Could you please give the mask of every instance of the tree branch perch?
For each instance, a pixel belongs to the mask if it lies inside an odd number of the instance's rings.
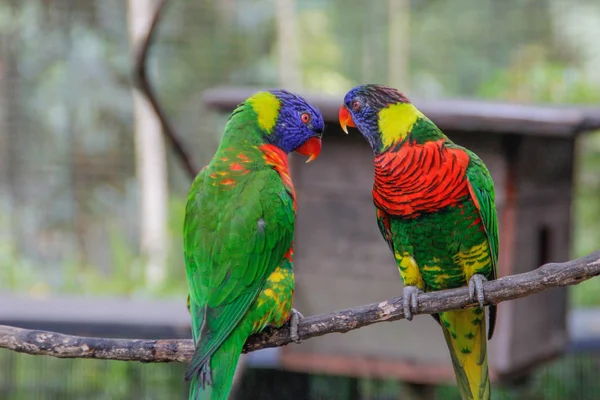
[[[194,351],[192,340],[152,340],[95,338],[65,335],[58,333],[24,329],[0,325],[0,347],[23,353],[35,355],[47,355],[62,358],[89,358],[127,361],[156,362],[189,361]],[[530,272],[504,277],[497,280],[484,283],[487,304],[497,304],[503,301],[524,297],[552,288],[578,284],[600,274],[600,250],[585,257],[562,263],[550,263]],[[393,299],[327,314],[303,318],[300,322],[299,331],[300,338],[304,340],[332,333],[343,333],[366,326],[386,321],[396,321],[404,318],[401,296]],[[429,314],[475,306],[469,299],[467,287],[423,294],[419,296],[419,314]],[[282,346],[291,343],[288,325],[284,327],[252,336],[246,343],[244,351],[248,352],[270,347]]]

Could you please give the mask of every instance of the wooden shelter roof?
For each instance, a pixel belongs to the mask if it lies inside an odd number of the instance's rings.
[[[420,100],[416,99],[412,102],[443,130],[465,132],[491,132],[503,134],[537,135],[555,137],[570,137],[583,132],[600,129],[600,107],[532,105],[471,100]],[[229,112],[253,93],[263,89],[242,87],[221,87],[204,91],[203,99],[208,108]],[[337,123],[337,115],[343,96],[303,93],[306,99],[320,109],[328,123]]]

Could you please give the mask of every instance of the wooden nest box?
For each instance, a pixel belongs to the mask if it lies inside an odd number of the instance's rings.
[[[483,159],[491,172],[496,188],[500,235],[499,276],[503,276],[530,271],[549,261],[561,262],[569,259],[575,140],[577,133],[600,128],[600,112],[596,109],[541,107],[471,101],[415,101],[416,106],[438,125],[453,141],[474,151]],[[307,96],[323,112],[326,124],[322,153],[316,162],[305,166],[303,157],[292,157],[292,173],[298,199],[295,266],[296,276],[295,307],[307,315],[321,314],[391,298],[402,294],[401,280],[392,255],[377,228],[371,194],[373,178],[372,153],[367,143],[356,131],[344,135],[336,119],[343,96]],[[351,376],[397,378],[410,382],[430,384],[454,381],[451,363],[441,330],[429,315],[419,315],[412,320],[378,324],[342,334],[333,334],[287,347],[281,351],[281,367],[290,370]],[[568,341],[566,326],[567,296],[566,289],[558,288],[524,298],[500,304],[497,328],[489,348],[490,372],[495,381],[525,376],[535,366],[561,353]],[[211,89],[203,97],[208,107],[229,113],[256,89]]]

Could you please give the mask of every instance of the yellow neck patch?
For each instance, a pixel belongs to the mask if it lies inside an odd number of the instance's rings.
[[[380,110],[378,125],[384,149],[390,146],[395,142],[403,140],[410,132],[417,119],[424,116],[415,106],[409,103],[397,103]]]
[[[281,104],[280,100],[276,96],[269,92],[260,92],[250,97],[248,101],[257,115],[258,123],[261,128],[270,133],[276,124]]]

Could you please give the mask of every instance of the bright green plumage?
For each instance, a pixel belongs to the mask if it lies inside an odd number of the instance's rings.
[[[375,181],[373,188],[373,197],[377,212],[377,221],[382,234],[393,252],[404,284],[405,313],[410,317],[412,306],[417,299],[416,290],[432,291],[474,285],[476,295],[483,296],[481,280],[495,279],[498,256],[498,234],[493,181],[483,162],[472,152],[455,144],[395,89],[377,85],[363,85],[347,93],[340,115],[341,125],[354,123],[369,142],[374,150]],[[487,357],[486,318],[484,309],[472,308],[441,313],[435,317],[441,325],[451,356],[459,388],[464,400],[489,400],[491,396]],[[490,338],[494,330],[496,311],[495,307],[490,307]]]
[[[481,274],[490,279],[495,279],[496,275],[494,266],[497,261],[497,243],[496,212],[493,203],[493,186],[490,190],[475,189],[480,204],[491,200],[491,207],[487,204],[478,211],[473,200],[467,195],[459,205],[435,212],[427,213],[413,219],[402,219],[389,214],[390,228],[397,261],[400,266],[406,259],[413,259],[418,266],[418,273],[411,271],[400,271],[408,285],[417,273],[423,281],[416,285],[422,290],[432,291],[465,286],[474,274]],[[437,317],[442,327],[445,338],[449,348],[459,388],[464,399],[490,399],[490,384],[488,372],[485,312],[481,308],[463,310],[440,313]],[[487,170],[479,169],[478,160],[474,154],[470,153],[471,158],[466,173],[468,181],[478,180],[483,186],[492,182]],[[488,236],[482,229],[480,224],[473,224],[480,215],[486,230],[494,233]],[[495,316],[490,319],[493,325]],[[457,150],[466,151],[456,146]],[[477,189],[477,184],[470,184]],[[495,314],[495,307],[491,312]]]
[[[211,162],[198,175],[189,191],[184,228],[184,247],[193,335],[197,348],[186,375],[191,380],[190,399],[202,398],[216,400],[227,400],[237,363],[246,339],[269,324],[280,326],[290,317],[294,280],[292,269],[292,246],[295,217],[295,194],[289,175],[287,152],[295,150],[310,138],[320,137],[322,126],[320,114],[297,96],[281,91],[259,93],[252,97],[234,111],[228,122],[220,145]],[[311,127],[302,122],[301,114],[308,112],[313,113]]]

